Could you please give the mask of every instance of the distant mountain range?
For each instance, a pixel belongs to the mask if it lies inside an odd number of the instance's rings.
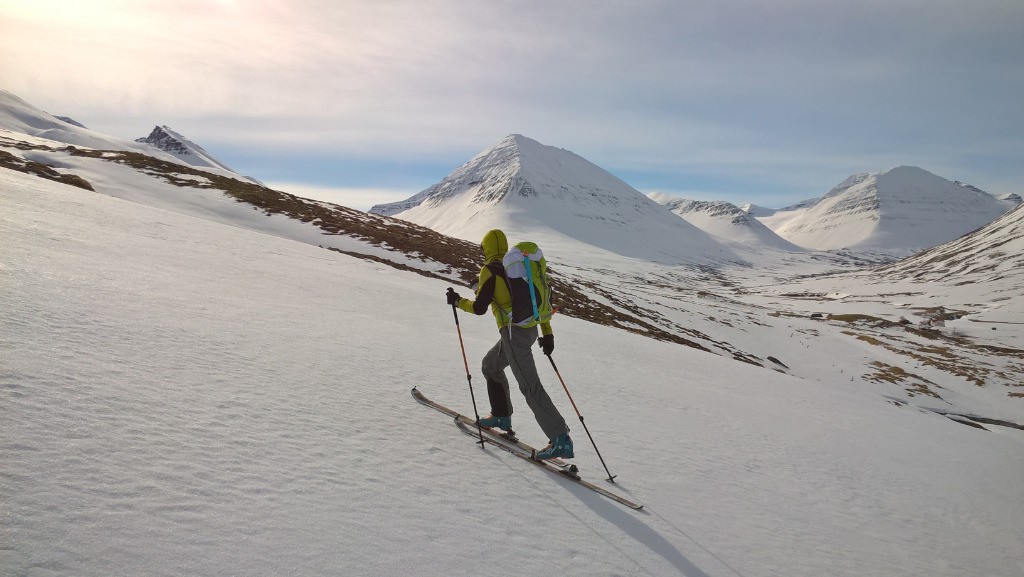
[[[902,166],[883,172],[852,175],[824,196],[778,210],[749,205],[743,209],[722,201],[697,201],[652,194],[650,199],[615,177],[570,151],[544,145],[521,135],[510,135],[451,173],[444,180],[403,201],[372,207],[370,213],[397,216],[452,236],[474,240],[490,228],[506,226],[530,235],[561,235],[618,253],[656,260],[737,260],[728,242],[790,252],[806,250],[839,250],[897,258],[947,242],[987,224],[1013,206],[967,184],[949,181],[917,167]],[[693,226],[683,226],[665,219],[669,213]]]
[[[779,236],[745,210],[725,201],[700,201],[678,198],[658,193],[653,193],[648,196],[681,218],[722,240],[741,243],[759,247],[767,247],[790,252],[801,252],[805,250]]]
[[[748,261],[749,253],[738,256],[736,245],[791,252],[806,250],[838,250],[903,257],[955,239],[989,223],[1022,201],[1018,195],[1005,195],[1002,200],[963,182],[946,180],[920,168],[903,166],[882,172],[854,174],[822,196],[778,210],[746,204],[742,209],[724,201],[697,201],[653,195],[651,199],[613,175],[570,151],[545,145],[514,133],[488,148],[438,182],[406,200],[372,207],[370,213],[398,217],[451,236],[476,242],[489,228],[503,228],[518,235],[555,243],[571,241],[618,254],[660,262],[716,263]],[[10,93],[0,90],[0,128],[75,146],[135,152],[256,182],[239,174],[197,144],[167,126],[156,126],[148,136],[129,142],[94,131],[67,117],[56,117],[38,109]]]

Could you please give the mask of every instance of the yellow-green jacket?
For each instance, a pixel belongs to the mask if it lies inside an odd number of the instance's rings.
[[[508,243],[505,235],[501,230],[493,229],[486,233],[481,243],[485,258],[485,264],[481,268],[479,275],[478,286],[474,301],[464,298],[460,299],[457,305],[461,310],[478,315],[484,314],[489,306],[497,322],[499,328],[506,328],[510,323],[509,312],[512,306],[510,292],[503,278],[493,273],[487,264],[496,262],[500,266],[504,256],[508,250]],[[552,334],[550,322],[540,323],[542,335]]]

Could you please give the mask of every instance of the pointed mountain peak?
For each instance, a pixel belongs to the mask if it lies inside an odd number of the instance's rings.
[[[136,142],[145,143],[149,144],[164,151],[180,156],[188,156],[193,154],[189,141],[166,126],[156,126],[147,137],[136,138]]]
[[[471,187],[475,189],[474,202],[483,203],[500,202],[510,194],[532,195],[537,192],[526,180],[521,171],[523,153],[529,151],[539,151],[547,147],[520,134],[509,134],[451,173],[440,182],[403,201],[372,206],[369,213],[391,216],[424,204],[435,206],[454,196],[461,194]]]
[[[519,134],[509,134],[500,141],[496,146],[507,145],[509,144],[517,146],[524,144],[539,144],[538,142],[523,135]]]
[[[494,145],[491,149],[514,147],[518,149],[522,148],[539,147],[544,147],[544,145],[535,140],[520,134],[509,134]]]
[[[170,154],[190,165],[198,167],[210,167],[219,168],[233,173],[233,170],[201,147],[165,125],[155,127],[147,137],[137,138],[136,142],[147,144],[157,149]]]
[[[477,241],[491,228],[502,228],[508,235],[539,241],[581,243],[628,256],[665,261],[737,260],[733,254],[706,233],[672,214],[615,176],[570,151],[545,145],[519,134],[510,134],[454,171],[440,182],[403,202],[374,206],[371,213],[394,215],[452,236]]]

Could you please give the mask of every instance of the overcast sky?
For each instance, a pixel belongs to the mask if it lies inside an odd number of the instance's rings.
[[[402,199],[429,186],[508,134],[517,133],[579,154],[645,192],[659,191],[694,198],[778,206],[821,195],[851,174],[911,165],[1000,194],[1024,192],[1024,0],[844,0],[657,1],[311,0],[0,0],[0,86],[50,113],[69,116],[93,129],[123,138],[145,137],[156,124],[167,124],[239,171],[290,191],[336,190],[343,203],[364,209],[374,202]]]

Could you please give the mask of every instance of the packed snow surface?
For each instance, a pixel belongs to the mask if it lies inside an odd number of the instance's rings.
[[[1023,573],[1024,437],[1015,429],[978,430],[886,398],[865,383],[805,379],[569,318],[557,318],[555,359],[617,483],[613,488],[646,505],[637,513],[498,451],[482,450],[441,415],[414,402],[411,387],[468,415],[473,411],[453,319],[443,297],[447,284],[276,236],[0,170],[0,550],[4,575],[476,575],[498,571],[506,575],[862,576],[866,575],[1017,576]],[[555,377],[541,362],[545,385],[572,428],[583,475],[602,483],[603,470]],[[798,357],[798,349],[825,345],[802,330],[810,321],[791,319],[799,337],[761,345],[827,374],[846,349]],[[462,316],[461,328],[472,372],[497,337],[492,318]],[[516,392],[514,423],[525,441],[542,445],[542,435]],[[477,375],[477,402],[487,401]]]

